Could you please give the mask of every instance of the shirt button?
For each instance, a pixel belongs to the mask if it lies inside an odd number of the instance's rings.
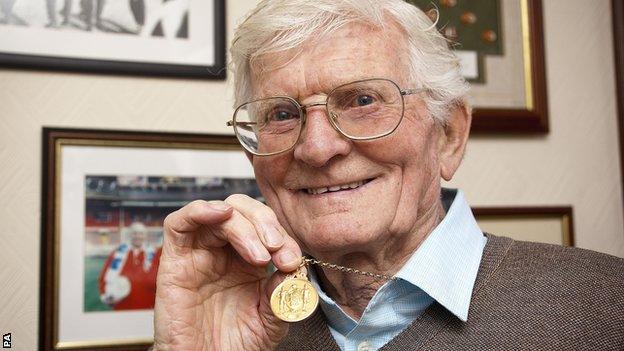
[[[360,351],[369,351],[371,350],[371,346],[369,341],[364,341],[360,343],[359,342],[357,350]]]

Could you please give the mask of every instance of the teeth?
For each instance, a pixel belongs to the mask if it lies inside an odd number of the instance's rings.
[[[354,189],[359,187],[366,183],[364,182],[366,181],[359,181],[347,184],[328,187],[314,188],[310,188],[306,189],[308,194],[321,194],[325,193],[329,191],[330,192],[338,191],[344,189]]]

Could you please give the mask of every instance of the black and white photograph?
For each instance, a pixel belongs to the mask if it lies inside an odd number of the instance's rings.
[[[71,70],[81,70],[113,73],[193,76],[197,78],[223,79],[224,75],[224,0],[0,0],[0,65]],[[33,38],[39,39],[34,46]]]
[[[49,0],[35,2],[31,0],[1,0],[2,16],[0,20],[1,25],[48,28],[48,29],[88,31],[92,32],[130,34],[145,37],[163,37],[169,39],[189,39],[188,21],[190,0],[136,0],[118,1],[96,0]]]

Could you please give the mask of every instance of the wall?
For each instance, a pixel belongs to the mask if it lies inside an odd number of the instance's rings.
[[[574,205],[577,246],[605,252],[624,257],[623,211],[617,137],[610,4],[608,0],[592,1],[544,0],[546,53],[551,123],[551,132],[548,136],[526,138],[480,137],[471,140],[464,164],[452,184],[463,188],[473,205]],[[0,196],[3,204],[0,213],[2,252],[0,258],[0,333],[13,332],[14,350],[36,350],[38,330],[40,183],[40,135],[42,126],[222,133],[230,133],[224,122],[231,114],[231,87],[229,83],[42,72],[1,69],[0,74]],[[252,6],[252,2],[230,0],[227,7],[229,35],[237,20]]]
[[[547,136],[530,138],[475,137],[470,141],[465,161],[452,183],[465,189],[470,204],[478,206],[529,205],[573,205],[577,246],[624,257],[624,237],[622,217],[622,198],[618,143],[610,1],[543,1],[546,64],[551,131]]]

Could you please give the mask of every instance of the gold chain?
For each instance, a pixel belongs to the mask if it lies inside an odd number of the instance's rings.
[[[390,280],[394,280],[397,278],[391,276],[369,272],[347,267],[342,266],[321,261],[314,259],[303,257],[302,260],[302,266],[309,264],[315,264],[321,266],[321,267],[343,272],[346,273],[351,273],[371,277],[378,279]]]

